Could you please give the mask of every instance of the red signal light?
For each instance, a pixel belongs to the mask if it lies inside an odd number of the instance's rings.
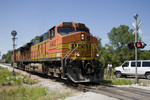
[[[141,42],[137,42],[136,45],[137,48],[141,48],[142,46]]]
[[[128,48],[130,49],[134,49],[135,47],[134,48],[134,43],[132,42],[130,43],[128,43]]]
[[[143,42],[136,42],[136,44],[135,44],[137,48],[143,48],[148,44],[146,44]]]

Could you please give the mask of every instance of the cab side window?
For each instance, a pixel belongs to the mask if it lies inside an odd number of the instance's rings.
[[[142,62],[142,66],[145,67],[150,67],[150,62]]]
[[[122,66],[123,67],[128,67],[129,66],[129,62],[125,62]]]
[[[53,30],[50,30],[49,34],[50,38],[54,37],[55,35],[55,29],[51,29]]]
[[[135,62],[131,62],[131,67],[135,67]],[[137,62],[137,67],[141,67],[141,62]]]

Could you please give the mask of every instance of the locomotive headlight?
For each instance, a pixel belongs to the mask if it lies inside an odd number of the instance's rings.
[[[80,55],[80,53],[76,53],[76,57],[79,57]]]
[[[85,40],[85,34],[82,33],[81,36],[81,40]]]
[[[99,57],[100,56],[99,53],[95,53],[97,54],[94,56]]]

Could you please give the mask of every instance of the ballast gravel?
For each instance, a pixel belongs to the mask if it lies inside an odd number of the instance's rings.
[[[68,97],[62,100],[120,100],[112,97],[110,97],[102,94],[98,94],[93,92],[84,92],[86,93],[80,92],[81,93],[77,93],[76,96]]]

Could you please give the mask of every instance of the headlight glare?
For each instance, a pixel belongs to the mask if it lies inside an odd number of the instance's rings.
[[[76,53],[76,57],[79,57],[80,55],[80,53]]]
[[[99,57],[100,56],[99,53],[96,53],[96,57]]]
[[[81,40],[85,40],[85,34],[82,33],[81,36]]]

